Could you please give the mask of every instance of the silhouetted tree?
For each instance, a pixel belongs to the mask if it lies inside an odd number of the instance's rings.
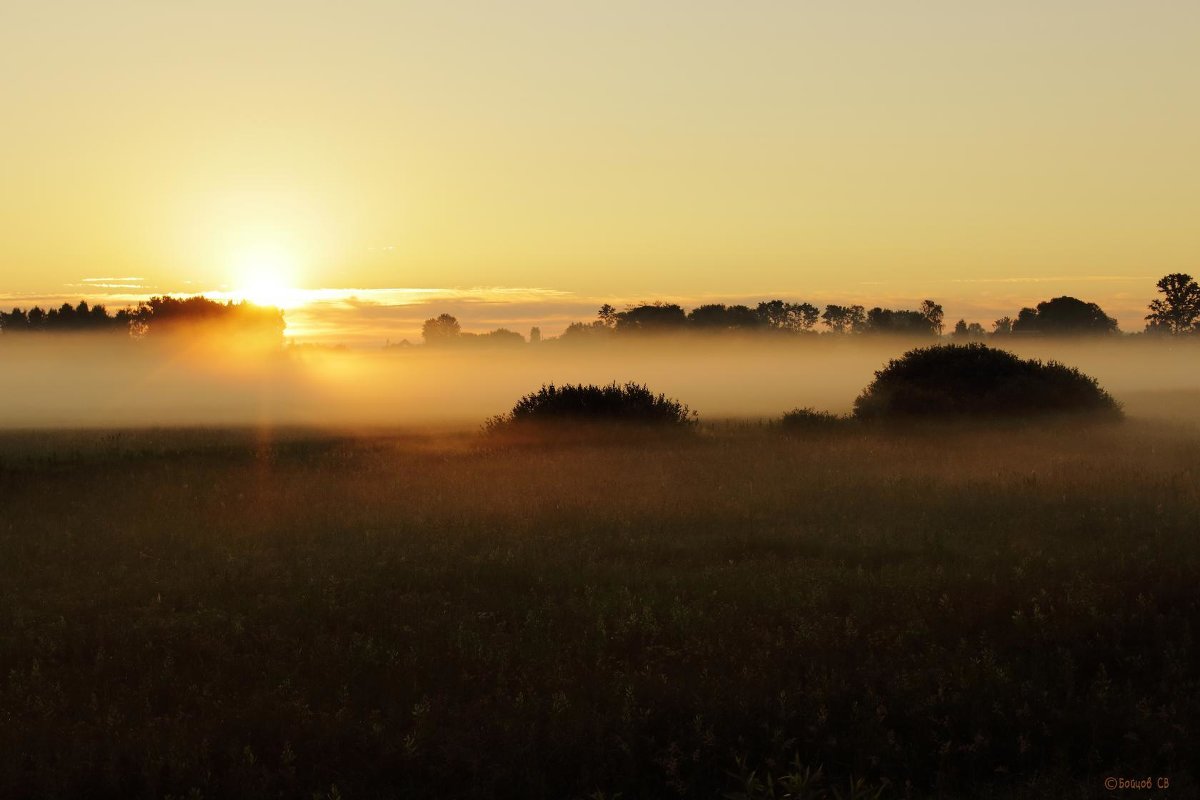
[[[724,304],[706,304],[693,309],[687,316],[687,321],[693,328],[712,331],[749,330],[762,327],[763,321],[755,311],[744,305],[725,306]]]
[[[770,329],[792,332],[810,331],[820,318],[820,309],[808,303],[795,304],[776,299],[759,303],[755,311],[760,320]]]
[[[442,313],[436,317],[428,319],[423,323],[422,336],[427,345],[440,345],[452,342],[461,335],[461,327],[457,319],[448,313]]]
[[[616,331],[621,332],[666,332],[683,329],[686,324],[687,318],[682,308],[678,304],[654,303],[630,307],[616,315]]]
[[[920,310],[920,314],[928,321],[931,331],[940,337],[943,332],[944,309],[941,305],[927,299],[921,305]]]
[[[285,325],[282,311],[276,307],[262,306],[247,302],[219,302],[200,296],[177,298],[169,296],[157,296],[139,304],[131,316],[131,328],[137,335],[185,335],[201,331],[254,339],[275,344],[282,344]]]
[[[894,310],[877,307],[867,311],[865,332],[875,334],[910,335],[931,335],[935,333],[933,323],[922,312],[907,310]]]
[[[129,310],[122,310],[111,316],[103,305],[91,306],[84,300],[75,306],[65,303],[58,308],[46,312],[36,306],[27,312],[17,307],[8,313],[0,312],[0,333],[11,334],[31,332],[74,333],[114,332],[128,335],[131,319]]]
[[[537,325],[530,328],[529,341],[530,344],[536,344],[540,343],[542,338],[540,329]]]
[[[723,304],[705,304],[697,307],[687,314],[688,321],[692,327],[700,329],[721,329],[727,327],[726,318],[727,307]]]
[[[963,340],[967,341],[983,339],[986,334],[981,324],[977,322],[967,323],[964,319],[960,319],[955,325],[951,337],[957,340]]]
[[[604,325],[599,319],[590,323],[576,322],[570,323],[559,338],[565,341],[577,342],[611,334],[611,329]]]
[[[1098,305],[1067,296],[1063,296],[1039,303],[1036,309],[1023,308],[1013,326],[1013,332],[1021,334],[1056,335],[1102,335],[1117,332],[1117,321],[1106,315]]]
[[[1036,333],[1038,313],[1037,308],[1023,307],[1018,313],[1018,317],[1012,322],[1012,333]]]
[[[28,314],[23,309],[14,307],[10,313],[6,313],[0,312],[0,334],[23,333],[28,332],[29,328],[29,323]]]
[[[617,323],[617,317],[618,313],[612,305],[606,303],[601,306],[597,315],[599,323],[604,327],[609,328],[614,328]]]
[[[504,346],[519,346],[525,344],[525,339],[518,333],[509,329],[503,328],[499,328],[481,335],[477,338],[485,343]]]
[[[1147,331],[1178,335],[1197,332],[1200,328],[1200,285],[1189,275],[1181,273],[1175,273],[1164,276],[1156,283],[1156,287],[1163,297],[1152,300],[1149,306],[1150,313],[1145,318],[1148,322]]]
[[[1014,321],[1009,317],[1006,316],[994,321],[992,334],[995,336],[1003,336],[1010,335],[1013,330]]]
[[[862,305],[847,306],[827,305],[821,319],[831,332],[840,334],[861,332],[864,328],[866,323],[866,315]]]

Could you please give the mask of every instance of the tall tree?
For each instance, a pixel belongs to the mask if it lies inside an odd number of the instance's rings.
[[[944,329],[944,311],[942,306],[932,300],[928,299],[922,302],[920,309],[920,313],[928,322],[932,331],[941,337]]]
[[[863,306],[857,305],[847,307],[830,304],[826,306],[821,318],[825,325],[834,333],[859,333],[866,327],[866,313]]]
[[[878,306],[869,310],[866,315],[866,333],[913,335],[922,336],[936,333],[936,329],[934,324],[925,313],[918,311],[885,309]]]
[[[1181,273],[1174,273],[1165,276],[1158,281],[1156,287],[1163,297],[1152,300],[1148,307],[1151,313],[1146,316],[1148,331],[1165,332],[1175,336],[1200,330],[1200,285],[1189,275]]]
[[[427,319],[423,324],[422,333],[425,343],[433,345],[444,344],[454,341],[461,334],[461,327],[457,319],[450,314],[444,313],[434,318]]]
[[[597,320],[603,327],[610,328],[615,327],[617,319],[617,311],[611,304],[605,303],[599,309],[597,315]]]
[[[768,301],[760,302],[755,309],[755,314],[768,328],[785,331],[795,332],[811,330],[820,317],[820,309],[808,303],[788,303],[782,300],[776,299]]]
[[[688,321],[684,311],[679,305],[660,302],[655,303],[629,307],[624,311],[616,314],[616,329],[621,332],[664,332],[682,329]]]

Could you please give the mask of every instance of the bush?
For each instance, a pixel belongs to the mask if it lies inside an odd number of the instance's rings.
[[[964,345],[946,345],[915,349],[888,364],[854,402],[854,416],[862,419],[930,418],[936,417],[973,418],[1019,418],[1053,414],[1081,414],[1112,419],[1122,418],[1121,406],[1091,378],[1077,370],[1052,361],[1025,360],[1008,352],[973,343]]]
[[[810,433],[831,431],[842,427],[851,420],[847,417],[823,411],[818,411],[809,407],[794,409],[784,414],[780,423],[785,431],[791,433]]]
[[[662,394],[655,394],[646,387],[635,383],[603,385],[544,385],[537,391],[521,398],[509,413],[493,417],[485,426],[492,431],[544,424],[577,426],[600,424],[622,424],[674,429],[690,427],[694,422],[694,413],[685,405]]]

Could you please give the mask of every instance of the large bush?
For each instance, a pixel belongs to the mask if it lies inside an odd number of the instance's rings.
[[[694,413],[685,405],[662,394],[655,394],[646,387],[635,383],[617,384],[604,385],[544,385],[537,391],[521,398],[509,413],[492,418],[487,425],[490,430],[507,429],[542,424],[580,426],[617,423],[668,428],[684,428],[694,423]]]
[[[973,343],[964,345],[944,345],[912,350],[877,372],[875,379],[854,402],[854,415],[862,419],[962,417],[985,418],[1009,418],[1056,414],[1083,414],[1119,420],[1122,415],[1119,404],[1090,377],[1073,368],[1057,363],[1022,359],[1008,352]]]

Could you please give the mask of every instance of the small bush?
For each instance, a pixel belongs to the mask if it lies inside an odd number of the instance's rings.
[[[493,417],[485,426],[490,432],[538,425],[579,426],[622,424],[681,430],[694,424],[694,413],[685,405],[662,394],[655,394],[646,387],[635,383],[617,384],[604,385],[544,385],[537,391],[521,398],[509,413]]]
[[[915,349],[888,364],[854,402],[854,416],[861,419],[934,418],[1020,418],[1056,414],[1079,414],[1119,420],[1122,414],[1119,404],[1090,377],[1077,370],[1052,361],[1025,360],[1008,352],[973,343],[964,345],[946,345]]]
[[[828,412],[816,410],[810,407],[794,409],[784,414],[780,423],[787,433],[811,433],[832,431],[843,427],[851,420],[847,417]]]

